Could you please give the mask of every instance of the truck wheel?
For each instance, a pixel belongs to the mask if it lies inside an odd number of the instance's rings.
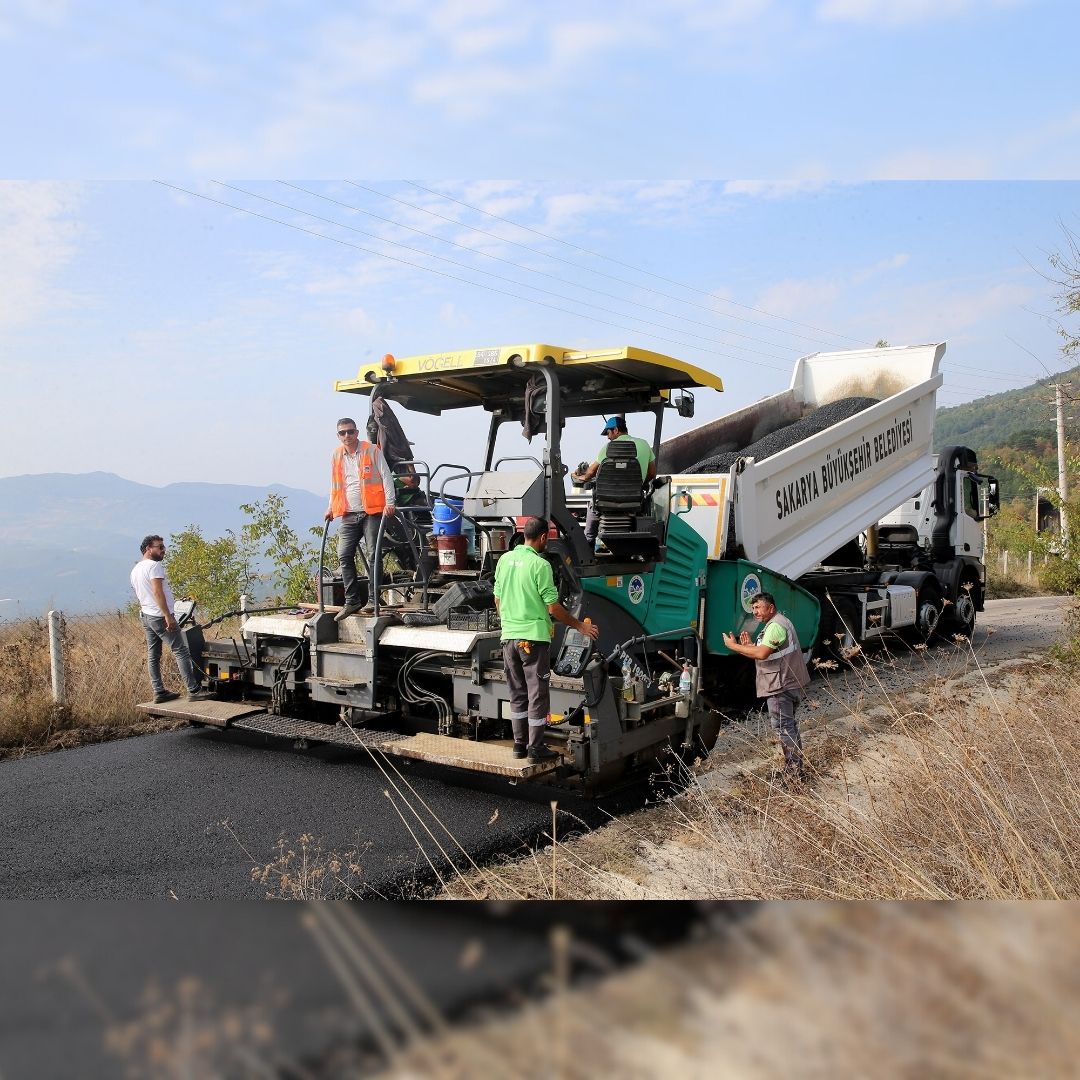
[[[822,644],[819,650],[824,659],[846,665],[849,659],[848,649],[858,641],[855,635],[858,630],[857,609],[853,601],[845,597],[833,598],[831,605],[828,601],[823,602],[822,606],[824,629],[818,636]],[[848,641],[848,631],[851,631],[851,637]]]
[[[977,583],[969,582],[962,582],[955,603],[948,608],[948,628],[952,633],[970,637],[974,629],[976,618],[976,604],[974,593]],[[965,585],[971,586],[966,589]]]
[[[939,632],[943,606],[940,588],[935,581],[926,580],[918,590],[915,630],[916,638],[923,643],[929,643]]]

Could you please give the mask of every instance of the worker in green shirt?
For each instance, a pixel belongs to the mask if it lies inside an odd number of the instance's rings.
[[[807,778],[799,724],[795,714],[810,678],[796,630],[792,622],[777,610],[775,599],[771,593],[759,591],[751,603],[752,614],[759,620],[760,628],[756,641],[752,641],[748,631],[743,631],[737,641],[733,633],[723,633],[724,646],[732,652],[756,661],[756,696],[765,699],[770,722],[783,753],[783,778],[800,783]]]
[[[637,460],[640,468],[643,485],[656,477],[656,461],[651,446],[646,440],[629,435],[625,417],[615,416],[606,420],[602,433],[607,440],[598,453],[597,459],[583,470],[575,470],[571,475],[572,480],[579,485],[585,484],[595,477],[607,455],[607,445],[617,441],[628,441],[634,444]],[[599,525],[599,518],[591,502],[587,512],[584,532],[590,543],[595,543]]]
[[[524,543],[502,555],[497,563],[494,592],[496,607],[500,616],[502,648],[509,693],[515,758],[528,758],[530,763],[549,762],[559,755],[544,744],[544,736],[550,710],[550,646],[554,619],[577,630],[595,641],[600,630],[595,624],[578,620],[560,604],[551,566],[543,554],[547,543],[549,524],[546,520],[532,517],[523,526]]]

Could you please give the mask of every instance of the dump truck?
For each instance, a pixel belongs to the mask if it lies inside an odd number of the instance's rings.
[[[963,447],[931,452],[943,344],[813,354],[797,360],[788,390],[666,439],[664,421],[692,419],[698,395],[723,391],[719,376],[674,358],[633,347],[581,350],[527,343],[396,358],[361,366],[356,378],[335,383],[337,392],[377,398],[407,414],[441,418],[447,446],[465,445],[480,416],[486,417],[487,441],[479,463],[393,461],[412,491],[393,518],[384,518],[364,582],[374,610],[335,621],[340,599],[325,566],[318,569],[318,602],[290,611],[251,614],[234,638],[205,640],[197,625],[188,628],[189,642],[218,700],[140,706],[148,712],[308,743],[337,743],[362,749],[385,771],[411,759],[510,781],[565,785],[592,796],[677,759],[688,763],[711,750],[724,720],[744,703],[753,665],[724,648],[723,632],[757,631],[750,606],[757,591],[771,591],[807,650],[843,650],[888,634],[930,639],[949,630],[969,634],[985,597],[982,521],[996,509],[996,481],[978,472],[975,453]],[[548,743],[559,752],[553,763],[513,758],[508,694],[492,587],[497,559],[522,538],[521,524],[534,515],[551,523],[547,551],[563,607],[600,628],[596,644],[570,627],[554,625]],[[612,442],[590,491],[572,484],[563,457],[564,433],[585,426],[594,445],[608,416],[626,416],[633,432],[648,439],[657,458],[657,476],[647,482],[627,442]],[[598,518],[598,543],[587,539],[582,525],[591,503]]]

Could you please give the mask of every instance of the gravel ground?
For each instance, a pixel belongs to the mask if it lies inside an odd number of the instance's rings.
[[[927,651],[914,651],[902,642],[894,641],[866,648],[867,663],[857,661],[849,670],[817,674],[807,691],[807,701],[799,710],[800,725],[809,745],[815,732],[827,723],[833,728],[846,717],[884,707],[884,700],[902,694],[913,698],[927,692],[931,684],[951,691],[983,681],[980,672],[1004,671],[1017,664],[1042,655],[1061,639],[1064,614],[1071,598],[1050,596],[988,601],[984,612],[979,613],[971,644],[949,640],[938,641]],[[768,736],[769,728],[765,712],[757,712],[724,730],[702,779],[704,788],[727,785],[732,776],[756,764],[763,764],[758,736]]]

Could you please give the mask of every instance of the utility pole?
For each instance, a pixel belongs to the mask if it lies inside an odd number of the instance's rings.
[[[1067,483],[1065,459],[1065,434],[1063,388],[1061,383],[1055,383],[1057,444],[1058,462],[1058,492],[1060,500],[1060,536],[1063,553],[1067,558],[1069,550],[1069,538],[1066,507],[1067,491]]]

